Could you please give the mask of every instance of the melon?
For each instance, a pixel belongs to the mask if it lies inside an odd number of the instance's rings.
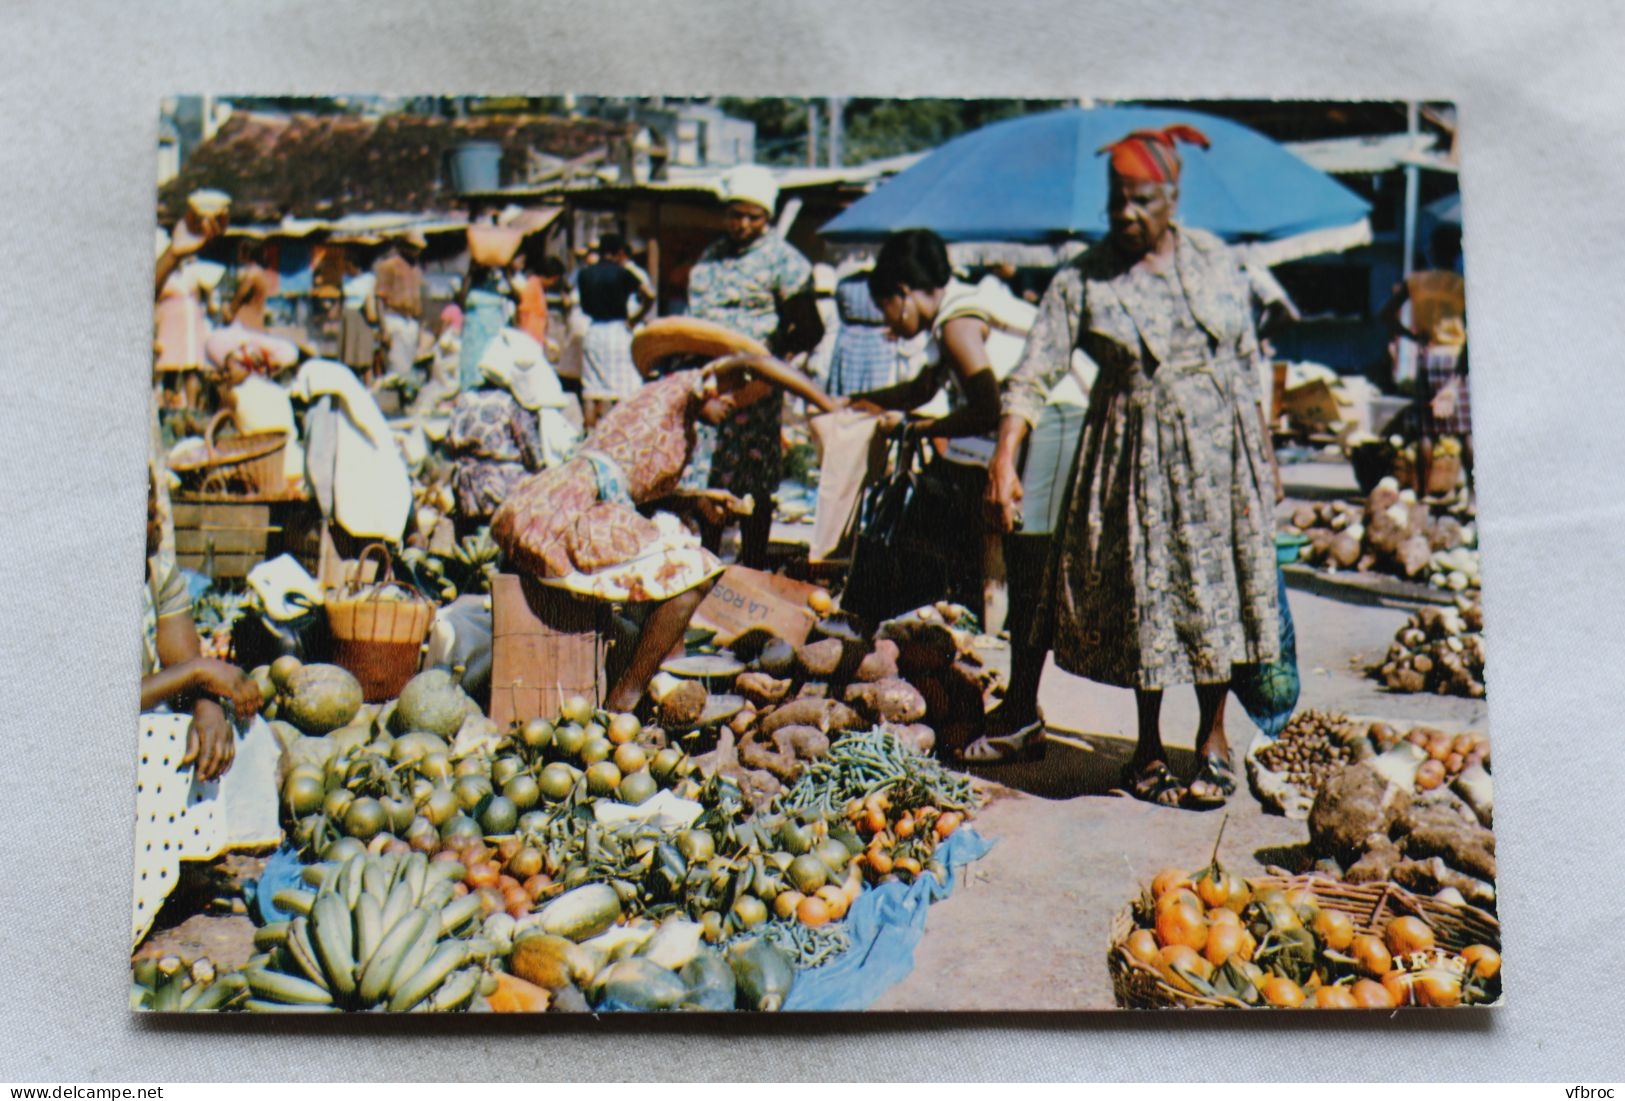
[[[390,716],[390,728],[397,733],[422,731],[434,734],[448,741],[454,737],[466,719],[481,713],[477,705],[447,670],[431,669],[414,676],[403,689]]]
[[[309,735],[323,735],[350,724],[363,704],[363,690],[355,676],[341,667],[328,664],[306,664],[289,676],[279,698],[279,716]]]

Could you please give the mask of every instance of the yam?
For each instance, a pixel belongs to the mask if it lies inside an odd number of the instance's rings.
[[[1317,515],[1313,506],[1305,504],[1298,507],[1293,513],[1291,519],[1291,524],[1302,532],[1316,525]]]
[[[661,725],[680,730],[690,729],[697,723],[707,704],[708,694],[702,683],[688,679],[673,687],[659,703],[659,714]]]
[[[797,668],[804,676],[819,680],[828,680],[833,678],[840,664],[845,648],[842,641],[838,639],[826,639],[821,641],[804,645],[797,650],[795,655]]]
[[[783,640],[769,628],[762,626],[753,626],[734,638],[728,647],[738,659],[747,663],[756,661],[771,643]]]
[[[1440,856],[1453,867],[1481,879],[1493,881],[1496,877],[1495,839],[1493,833],[1478,824],[1476,817],[1470,819],[1444,804],[1412,806],[1395,818],[1395,829],[1403,835],[1400,845],[1406,856],[1412,859]]]
[[[753,733],[740,741],[738,754],[740,763],[744,768],[765,770],[784,783],[794,783],[799,776],[803,766],[794,753],[770,748],[757,740]]]
[[[1410,805],[1409,795],[1384,781],[1368,764],[1358,764],[1341,769],[1326,780],[1316,795],[1308,820],[1312,848],[1315,853],[1334,857],[1347,866],[1365,854],[1371,834],[1388,835],[1391,821]]]
[[[926,715],[926,700],[914,686],[899,678],[890,678],[872,683],[859,683],[849,686],[844,695],[845,702],[853,706],[866,718],[874,722],[904,724],[916,722]]]
[[[935,746],[936,738],[935,731],[929,726],[922,723],[914,723],[901,727],[896,733],[899,741],[909,748],[921,754],[930,754]]]
[[[864,726],[859,716],[846,705],[827,699],[798,699],[778,707],[770,714],[764,714],[759,725],[763,733],[770,736],[781,727],[797,725],[810,726],[827,733],[850,731]]]
[[[796,699],[826,699],[830,693],[830,687],[827,683],[820,681],[810,681],[801,685],[796,694]]]
[[[899,645],[891,639],[880,639],[874,645],[874,649],[864,657],[857,667],[854,677],[859,682],[875,682],[898,676]]]
[[[759,707],[778,703],[787,696],[793,684],[789,679],[779,679],[762,672],[747,672],[740,675],[735,682],[735,690],[749,702]]]
[[[1344,872],[1343,879],[1348,883],[1359,884],[1391,880],[1394,867],[1404,860],[1398,846],[1385,836],[1377,835],[1371,839],[1371,846]]]
[[[789,677],[795,669],[795,648],[784,639],[774,638],[763,647],[756,661],[761,670],[775,677]]]
[[[1359,541],[1343,531],[1332,542],[1330,550],[1330,556],[1333,562],[1341,569],[1349,569],[1355,566],[1360,556],[1360,546]]]
[[[1397,547],[1394,556],[1397,565],[1406,578],[1415,578],[1427,569],[1431,555],[1431,549],[1425,536],[1418,534],[1407,536]]]

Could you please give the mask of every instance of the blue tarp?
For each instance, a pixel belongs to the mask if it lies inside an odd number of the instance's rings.
[[[959,828],[936,851],[949,870],[948,884],[942,885],[931,875],[922,875],[909,885],[896,881],[865,890],[849,910],[844,922],[852,942],[851,948],[833,961],[815,969],[798,973],[784,1007],[785,1011],[853,1011],[866,1009],[888,989],[905,978],[914,968],[914,950],[925,931],[927,912],[933,902],[949,896],[958,885],[960,868],[984,856],[995,844],[969,827]],[[250,885],[250,906],[260,924],[292,919],[292,915],[278,910],[270,899],[279,890],[305,886],[299,877],[302,866],[293,850],[285,847],[271,856],[259,881]]]
[[[1213,142],[1210,149],[1181,144],[1184,169],[1180,185],[1179,218],[1183,223],[1210,231],[1227,240],[1272,240],[1357,223],[1368,215],[1371,206],[1352,191],[1265,136],[1235,122],[1189,110],[1126,106],[1064,109],[1000,122],[951,140],[906,171],[884,183],[823,227],[821,234],[835,241],[876,240],[904,228],[930,228],[949,241],[1051,242],[1069,238],[1098,239],[1106,230],[1107,163],[1096,151],[1136,130],[1185,123],[1196,126]]]
[[[894,881],[865,891],[851,907],[845,920],[853,947],[833,961],[815,969],[798,973],[784,1006],[785,1011],[862,1011],[914,969],[914,950],[923,935],[930,903],[950,895],[958,883],[960,868],[985,855],[994,845],[967,826],[954,832],[936,851],[949,869],[949,884],[941,886],[933,876],[922,875],[909,885]]]

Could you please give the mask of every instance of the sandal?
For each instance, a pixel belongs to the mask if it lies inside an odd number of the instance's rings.
[[[1178,807],[1186,795],[1186,789],[1163,760],[1155,760],[1137,767],[1132,761],[1124,765],[1119,777],[1120,787],[1135,799],[1166,807]]]
[[[1234,795],[1237,789],[1236,775],[1229,754],[1204,754],[1201,759],[1201,764],[1186,792],[1185,805],[1197,809],[1214,809],[1224,806],[1230,796]],[[1204,796],[1193,791],[1196,784],[1203,784],[1219,794]]]
[[[955,753],[956,760],[965,764],[988,766],[1042,760],[1046,751],[1046,741],[1043,735],[1045,722],[1041,718],[1008,735],[980,737]]]

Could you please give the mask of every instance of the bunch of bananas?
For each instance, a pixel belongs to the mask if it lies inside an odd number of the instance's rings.
[[[391,1011],[451,1012],[467,1008],[482,985],[481,964],[495,953],[495,944],[469,936],[481,912],[481,900],[472,894],[456,898],[454,885],[467,871],[456,861],[431,862],[422,852],[405,856],[355,856],[343,862],[307,866],[303,874],[316,890],[287,889],[272,896],[279,909],[296,914],[291,920],[265,926],[256,933],[256,947],[263,951],[245,969],[249,1011],[320,1012],[385,1006]]]
[[[228,1009],[241,1002],[248,992],[244,975],[234,971],[220,974],[208,958],[199,958],[188,965],[180,958],[172,955],[157,959],[147,958],[137,962],[133,967],[130,1003],[132,1009],[160,1012],[201,1012]]]

